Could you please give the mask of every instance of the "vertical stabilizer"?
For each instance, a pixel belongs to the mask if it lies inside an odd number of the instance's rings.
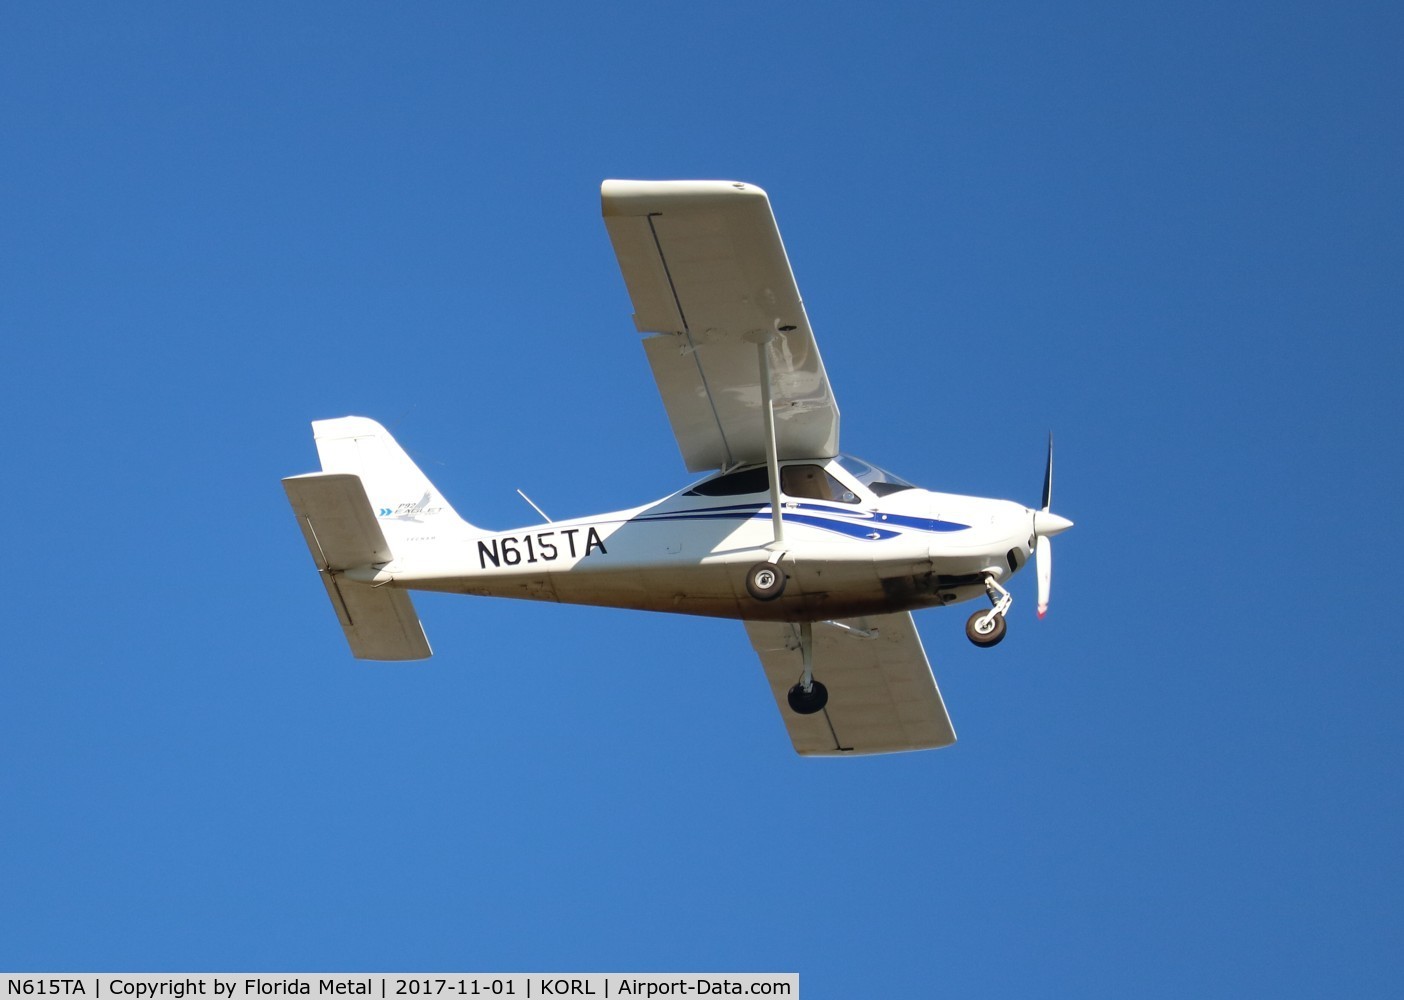
[[[360,478],[375,516],[393,546],[397,537],[406,534],[400,527],[413,528],[417,534],[430,526],[443,530],[466,525],[448,502],[383,426],[370,418],[350,416],[313,422],[316,445],[324,472],[353,474]]]
[[[393,579],[382,579],[380,570],[420,545],[432,545],[439,539],[476,531],[465,523],[394,439],[377,421],[355,416],[312,422],[323,471],[282,480],[303,535],[354,656],[377,660],[414,660],[433,655],[408,593],[393,585]]]

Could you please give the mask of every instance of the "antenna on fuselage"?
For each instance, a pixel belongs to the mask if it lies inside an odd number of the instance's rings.
[[[521,498],[531,506],[536,513],[542,517],[545,521],[549,523],[553,520],[519,488],[515,490]]]

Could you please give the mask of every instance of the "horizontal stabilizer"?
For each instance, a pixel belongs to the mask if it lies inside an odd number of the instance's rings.
[[[378,587],[346,580],[343,576],[322,572],[321,577],[335,609],[353,655],[360,659],[395,661],[425,659],[433,655],[410,597],[405,591],[387,586]]]
[[[432,653],[409,595],[402,590],[352,581],[343,576],[345,570],[390,562],[393,557],[375,517],[360,478],[349,474],[316,473],[282,480],[308,546],[354,656],[374,660],[407,660],[428,658]]]
[[[392,554],[373,512],[361,479],[353,474],[315,473],[283,479],[283,483],[309,547],[320,569],[337,571],[391,561]]]

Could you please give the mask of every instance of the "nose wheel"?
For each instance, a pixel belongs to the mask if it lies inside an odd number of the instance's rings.
[[[1004,616],[989,612],[977,612],[970,617],[966,624],[966,635],[976,646],[989,647],[998,644],[1006,634],[1006,622]]]
[[[966,635],[973,644],[982,647],[990,647],[999,643],[1006,634],[1006,614],[1012,603],[1012,596],[991,576],[986,576],[985,583],[992,607],[988,612],[977,612],[970,617],[966,624]]]

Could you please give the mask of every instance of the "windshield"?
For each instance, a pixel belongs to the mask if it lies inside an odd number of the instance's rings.
[[[837,459],[842,468],[851,474],[874,494],[880,497],[903,490],[916,488],[915,485],[883,469],[850,455],[840,455]]]

